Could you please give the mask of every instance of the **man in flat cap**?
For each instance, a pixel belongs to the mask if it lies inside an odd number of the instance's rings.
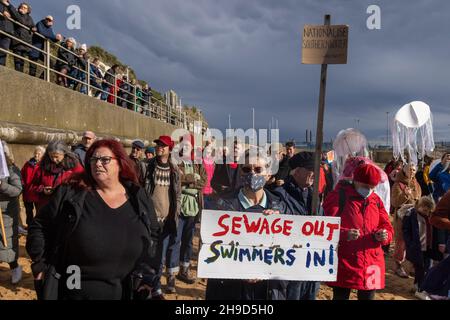
[[[301,152],[296,154],[289,159],[290,174],[283,185],[275,189],[274,193],[280,196],[283,201],[286,202],[290,212],[296,215],[312,215],[312,202],[314,178],[314,152]],[[320,286],[320,282],[306,281],[287,281],[286,288],[286,300],[315,300]]]
[[[132,145],[131,152],[129,156],[135,165],[136,171],[138,175],[139,182],[143,187],[144,185],[144,180],[146,169],[146,164],[143,160],[142,162],[143,150],[145,145],[144,144],[141,140],[133,140]]]

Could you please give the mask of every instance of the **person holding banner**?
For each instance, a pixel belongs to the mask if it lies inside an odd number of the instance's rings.
[[[274,193],[280,196],[286,202],[288,209],[288,213],[296,215],[312,215],[312,201],[314,177],[314,152],[300,152],[291,157],[288,164],[291,169],[290,175],[286,178],[285,182],[282,186],[275,189]],[[320,287],[320,283],[313,281],[288,281],[286,285],[286,300],[315,300]]]
[[[0,163],[2,167],[6,160],[7,171],[9,176],[0,179],[0,210],[2,227],[0,230],[2,240],[0,244],[0,262],[4,262],[8,263],[11,270],[12,270],[11,283],[16,285],[22,278],[22,267],[18,264],[19,252],[19,214],[20,210],[19,197],[22,191],[22,185],[20,175],[20,170],[14,164],[13,156],[9,148],[6,143],[2,141],[3,150],[0,154]]]
[[[268,169],[270,167],[270,163],[264,152],[259,152],[259,156],[251,157],[252,152],[248,151],[245,154],[245,162],[239,170],[239,178],[243,186],[232,195],[218,199],[215,210],[221,210],[245,212],[263,213],[267,215],[280,213],[284,213],[288,210],[285,202],[278,196],[268,191],[264,187],[270,176]],[[251,279],[247,280],[233,279],[208,279],[206,290],[206,300],[269,300],[284,299],[285,295],[282,285],[280,287],[280,281],[272,281]]]
[[[374,191],[375,187],[380,183],[381,179],[380,169],[370,164],[360,164],[353,173],[353,182],[343,180],[338,183],[336,187],[325,200],[323,206],[325,215],[341,217],[341,232],[338,253],[338,267],[337,282],[326,283],[333,288],[333,300],[348,300],[352,289],[358,290],[358,300],[374,300],[376,290],[385,288],[385,261],[382,246],[388,245],[393,237],[393,229],[381,198]]]

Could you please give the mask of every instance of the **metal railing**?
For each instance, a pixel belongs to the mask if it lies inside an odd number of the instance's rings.
[[[75,90],[80,86],[78,92],[91,96],[101,97],[102,100],[107,101],[113,104],[161,121],[192,131],[194,130],[194,121],[201,121],[200,117],[196,119],[190,116],[185,112],[180,110],[178,111],[174,110],[164,102],[153,97],[150,90],[146,93],[136,85],[119,78],[116,74],[109,74],[114,78],[114,83],[110,83],[106,81],[105,77],[109,70],[107,70],[103,78],[97,76],[93,71],[91,61],[82,57],[75,52],[49,39],[18,22],[5,16],[0,11],[0,15],[9,20],[19,27],[29,30],[33,36],[39,36],[44,42],[44,50],[36,47],[29,43],[22,40],[7,32],[0,30],[0,35],[8,37],[17,44],[18,43],[38,52],[39,58],[35,60],[22,56],[11,50],[6,50],[0,47],[0,52],[29,63],[29,66],[33,65],[36,66],[36,76],[40,67],[44,72],[44,80],[48,82],[52,82],[52,73],[56,78],[56,83],[72,88]],[[72,55],[77,61],[77,65],[69,65],[69,62],[62,59],[58,56],[61,50],[65,51]],[[148,99],[144,99],[142,96],[138,95],[138,90],[147,95]],[[55,47],[58,51],[57,55],[51,54]],[[80,68],[79,63],[86,65],[86,69]],[[60,71],[51,66],[61,66]],[[61,71],[65,68],[67,73]],[[202,126],[205,129],[204,123]]]

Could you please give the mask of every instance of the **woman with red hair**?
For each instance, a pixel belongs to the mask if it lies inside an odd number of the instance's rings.
[[[85,172],[75,176],[55,190],[54,194],[49,203],[41,209],[30,227],[26,247],[33,262],[32,267],[38,299],[64,299],[75,300],[88,299],[115,300],[136,298],[136,294],[148,296],[156,279],[154,270],[159,264],[154,259],[154,250],[159,234],[159,227],[153,205],[143,189],[139,186],[134,166],[120,143],[113,140],[101,140],[94,143],[87,151],[85,161]],[[66,287],[67,278],[73,275],[73,265],[80,276],[79,286]],[[61,275],[59,282],[52,277],[56,274]],[[60,286],[53,286],[56,281]]]

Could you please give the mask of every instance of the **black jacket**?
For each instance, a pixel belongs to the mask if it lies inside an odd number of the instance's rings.
[[[27,27],[26,28],[15,24],[14,27],[15,31],[14,33],[16,38],[18,38],[23,41],[27,43],[32,44],[33,33],[30,29],[35,27],[34,21],[33,21],[32,17],[28,14],[23,15],[18,12],[15,8],[10,5],[10,10],[12,18]],[[13,41],[12,46],[14,50],[31,51],[31,46],[27,46],[17,41]]]
[[[27,238],[26,249],[32,261],[32,269],[34,276],[46,270],[48,265],[53,265],[58,273],[65,274],[64,255],[64,244],[68,237],[75,229],[81,216],[86,195],[88,191],[84,190],[78,190],[66,185],[61,185],[55,192],[50,202],[40,210],[29,229]],[[146,195],[144,190],[138,186],[131,184],[126,184],[125,186],[130,196],[130,202],[149,232],[149,238],[151,241],[146,259],[142,261],[137,261],[136,266],[140,266],[138,272],[146,273],[146,270],[156,269],[160,266],[158,259],[155,255],[156,246],[159,237],[160,229],[152,203]]]
[[[411,208],[404,216],[402,222],[402,228],[403,236],[405,241],[406,257],[407,260],[414,264],[423,266],[424,262],[422,249],[421,246],[419,229],[418,214],[415,208]],[[438,249],[439,244],[446,244],[445,239],[445,231],[433,227],[428,230],[432,232],[431,241],[428,245],[426,252],[429,257],[434,260],[439,261],[443,260],[443,256]]]
[[[211,180],[211,186],[215,192],[219,196],[226,196],[234,194],[239,189],[241,185],[239,172],[242,165],[238,165],[236,170],[231,169],[228,163],[226,163],[226,159],[224,157],[223,164],[217,164],[215,168],[214,174]]]
[[[275,176],[276,180],[286,180],[288,177],[290,173],[289,158],[285,155],[281,161],[279,163],[279,168],[277,173]]]
[[[0,16],[0,30],[4,31],[10,34],[14,34],[14,24],[10,20],[3,16]],[[10,14],[12,18],[11,9],[12,5],[9,6],[9,7],[0,2],[0,11],[2,14],[6,11]],[[0,36],[3,37],[3,35]]]
[[[111,86],[115,86],[116,84],[115,78],[116,74],[117,73],[113,70],[115,69],[109,68],[105,74],[104,78],[108,85]]]
[[[79,58],[78,57],[74,51],[68,49],[66,44],[65,43],[61,45],[66,49],[60,48],[59,47],[58,54],[58,58],[62,60],[57,60],[56,68],[60,71],[63,67],[67,68],[70,68],[74,66],[78,63]]]

